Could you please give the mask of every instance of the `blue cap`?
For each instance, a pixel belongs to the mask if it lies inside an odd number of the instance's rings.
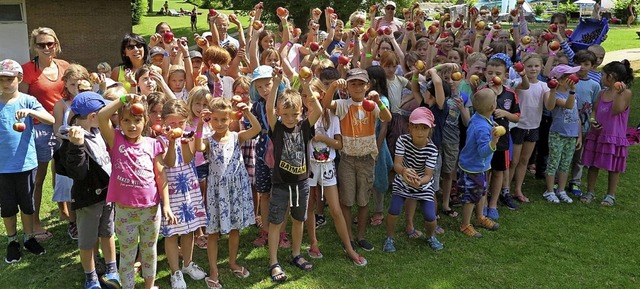
[[[84,117],[93,112],[98,111],[112,101],[104,99],[101,95],[90,91],[86,91],[88,92],[83,92],[76,95],[71,104],[71,109],[74,114],[79,115]]]
[[[263,65],[261,65],[254,70],[252,74],[252,82],[259,79],[271,78],[272,77],[273,69],[271,66]]]

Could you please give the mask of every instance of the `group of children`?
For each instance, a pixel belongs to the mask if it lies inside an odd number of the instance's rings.
[[[186,288],[185,273],[195,280],[205,280],[209,288],[222,288],[218,272],[218,247],[221,234],[229,235],[229,268],[238,278],[248,278],[250,271],[237,263],[240,231],[254,224],[260,228],[255,246],[269,245],[269,274],[275,283],[288,279],[278,259],[278,247],[291,247],[291,264],[307,272],[314,267],[300,252],[305,225],[310,245],[308,257],[322,258],[315,229],[325,224],[324,203],[328,204],[337,234],[348,257],[358,267],[368,263],[355,249],[374,250],[374,246],[366,237],[366,226],[386,223],[385,252],[395,252],[395,230],[403,207],[406,215],[406,233],[409,238],[425,237],[433,251],[445,247],[435,236],[445,230],[437,224],[438,215],[457,217],[453,204],[462,203],[461,232],[470,237],[482,237],[470,220],[475,213],[475,226],[497,231],[498,200],[512,210],[529,201],[521,189],[533,150],[544,157],[543,148],[548,147],[543,198],[551,202],[572,202],[565,185],[585,203],[595,199],[595,182],[600,168],[609,172],[609,188],[601,204],[613,206],[619,174],[625,170],[628,143],[625,137],[633,77],[628,61],[614,61],[597,70],[605,53],[599,45],[573,53],[563,34],[567,19],[555,14],[552,20],[560,27],[553,37],[562,43],[562,51],[551,50],[541,32],[527,30],[523,15],[513,18],[513,32],[469,26],[445,31],[445,22],[435,28],[445,33],[429,33],[420,10],[409,10],[405,19],[419,28],[412,31],[390,14],[376,18],[377,8],[369,11],[373,30],[391,28],[396,34],[381,33],[363,40],[364,11],[351,14],[351,31],[343,31],[344,22],[328,17],[325,39],[319,39],[318,13],[311,14],[305,45],[299,42],[286,13],[279,15],[283,43],[276,48],[274,33],[251,24],[248,42],[237,19],[222,14],[210,15],[211,34],[195,37],[201,51],[189,51],[186,39],[163,40],[170,27],[162,22],[149,42],[134,33],[124,36],[121,49],[123,64],[113,69],[109,82],[103,74],[93,77],[83,66],[72,64],[65,79],[66,96],[51,116],[33,97],[17,91],[24,72],[13,59],[0,62],[1,98],[0,151],[9,152],[0,162],[0,208],[9,239],[6,262],[19,262],[21,255],[16,226],[16,214],[21,211],[25,248],[36,255],[46,252],[32,234],[32,175],[36,166],[33,121],[54,124],[61,143],[56,160],[56,173],[70,179],[82,268],[86,275],[85,289],[109,286],[135,287],[135,261],[139,261],[146,288],[153,288],[156,273],[158,236],[162,235],[173,288]],[[208,250],[209,273],[193,262],[194,244]],[[94,258],[98,239],[108,268],[102,278],[97,277]],[[418,202],[425,222],[425,234],[415,228],[412,222]],[[239,47],[225,34],[230,21],[239,27]],[[587,193],[579,191],[582,166],[588,166]],[[458,19],[477,24],[483,16],[473,12]],[[392,14],[397,5],[390,0],[379,7]],[[387,215],[383,215],[386,191],[391,193]],[[252,21],[259,20],[263,6],[257,4]],[[117,270],[115,233],[119,241],[120,262]],[[287,214],[291,214],[291,242],[287,230]],[[374,209],[370,218],[369,204],[372,197]],[[315,42],[321,42],[319,51],[311,48]],[[520,44],[521,35],[531,42]]]

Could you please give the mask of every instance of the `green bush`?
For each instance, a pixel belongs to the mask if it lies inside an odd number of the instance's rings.
[[[579,7],[576,5],[572,3],[568,3],[564,4],[563,3],[559,3],[557,9],[558,12],[562,12],[566,14],[570,14],[572,12],[577,12],[579,11]]]
[[[135,1],[131,3],[132,20],[132,24],[135,25],[139,24],[142,18],[142,17],[147,10],[147,0],[135,0]]]
[[[533,12],[535,16],[539,17],[543,15],[545,13],[546,9],[545,5],[541,4],[534,4],[536,5],[532,5]]]
[[[627,22],[626,21],[630,15],[630,13],[628,9],[628,6],[630,2],[630,0],[619,0],[615,2],[615,5],[613,9],[613,15],[617,18],[622,19],[625,24]],[[636,14],[637,12],[637,5],[636,7]]]

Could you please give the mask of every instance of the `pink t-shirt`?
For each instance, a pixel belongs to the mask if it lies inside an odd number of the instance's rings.
[[[109,183],[107,198],[107,202],[114,202],[125,207],[145,208],[158,205],[160,201],[160,195],[156,184],[154,171],[155,157],[164,152],[163,146],[161,142],[152,138],[146,137],[139,143],[130,143],[118,128],[115,132],[113,147],[109,150],[112,166],[112,172]]]

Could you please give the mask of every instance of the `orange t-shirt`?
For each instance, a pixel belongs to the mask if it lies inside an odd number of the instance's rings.
[[[350,99],[344,100],[336,100],[336,115],[340,120],[340,125],[343,144],[342,153],[352,156],[363,156],[370,155],[376,160],[378,152],[375,132],[376,120],[378,119],[380,110],[377,106],[373,111],[366,111],[362,106],[362,102],[356,102]]]
[[[27,94],[34,96],[50,114],[53,114],[53,108],[56,102],[61,99],[64,88],[64,82],[61,78],[69,65],[69,63],[63,60],[57,59],[53,59],[54,63],[58,66],[58,77],[53,81],[47,78],[33,60],[22,65],[22,67],[24,76],[22,81],[30,85]]]

